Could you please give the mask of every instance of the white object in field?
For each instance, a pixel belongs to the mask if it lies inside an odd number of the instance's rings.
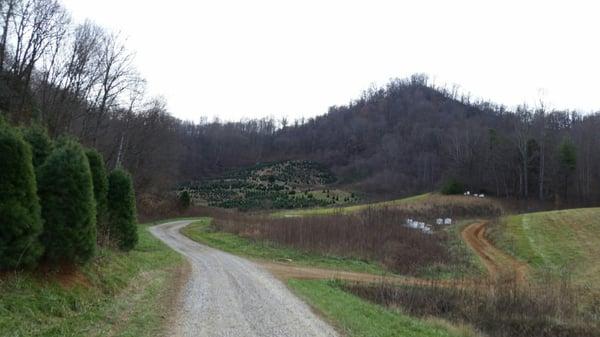
[[[466,191],[466,194],[467,196],[471,194],[470,191]]]
[[[419,227],[420,229],[424,229],[425,227],[425,223],[423,222],[419,222]]]
[[[406,220],[406,225],[411,226],[413,222],[413,220],[409,218],[409,219]]]
[[[484,198],[485,197],[484,194],[480,194],[479,196],[480,198]]]
[[[447,218],[444,220],[444,224],[446,225],[450,225],[452,224],[452,220],[451,218]]]
[[[436,220],[436,224],[439,225],[443,225],[444,221],[442,218],[439,218]]]
[[[475,197],[479,197],[479,195],[477,194],[472,195]]]
[[[430,234],[432,234],[432,229],[430,227],[426,227],[422,229],[423,233]]]

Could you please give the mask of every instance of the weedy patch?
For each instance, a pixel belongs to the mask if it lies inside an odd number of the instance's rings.
[[[386,284],[369,285],[359,284],[342,284],[343,289],[362,298],[390,308],[397,308],[407,314],[419,317],[437,317],[459,324],[469,324],[491,337],[579,337],[600,335],[600,322],[593,308],[594,304],[588,301],[586,292],[571,285],[568,281],[539,285],[518,283],[513,279],[505,279],[497,282],[480,282],[475,286],[458,282],[451,287],[447,284],[439,285],[433,283],[429,286],[401,286]]]

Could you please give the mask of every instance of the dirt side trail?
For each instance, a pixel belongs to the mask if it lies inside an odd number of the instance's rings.
[[[378,282],[406,285],[450,285],[455,283],[445,280],[429,280],[405,276],[383,275],[335,270],[315,267],[301,266],[296,266],[282,263],[255,261],[269,272],[281,280],[296,279],[333,279],[357,282],[373,283]]]
[[[479,221],[465,227],[461,233],[463,239],[478,256],[485,266],[491,279],[498,279],[504,277],[514,277],[520,283],[527,281],[528,264],[518,260],[494,246],[485,236],[485,228],[488,222],[486,221]]]

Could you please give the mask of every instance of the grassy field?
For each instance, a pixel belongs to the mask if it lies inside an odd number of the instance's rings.
[[[342,332],[349,337],[390,337],[405,336],[440,337],[477,336],[469,327],[456,327],[444,321],[431,319],[419,319],[405,315],[399,311],[385,308],[361,299],[341,289],[334,281],[296,280],[289,280],[288,286]]]
[[[379,207],[403,205],[425,200],[430,196],[430,193],[423,194],[404,198],[368,204],[363,204],[341,207],[324,207],[305,209],[299,209],[279,211],[272,213],[273,216],[278,217],[292,217],[303,216],[326,215],[330,215],[338,213],[348,213],[360,211],[370,207]]]
[[[520,259],[527,262],[538,272],[538,276],[547,272],[554,276],[559,276],[564,273],[570,275],[576,284],[586,284],[597,288],[600,280],[600,208],[586,208],[534,213],[511,216],[504,218],[498,228],[491,233],[497,244],[513,254]]]
[[[333,269],[380,274],[387,273],[383,267],[374,262],[331,256],[325,256],[318,254],[305,253],[298,250],[262,241],[256,241],[238,236],[233,234],[211,230],[210,224],[211,218],[204,218],[185,227],[182,231],[183,234],[193,240],[230,253],[250,258],[278,262],[286,262],[298,265],[327,268]]]
[[[0,336],[164,336],[163,327],[168,314],[164,308],[176,290],[177,277],[184,273],[186,266],[183,258],[151,235],[145,226],[139,225],[139,245],[130,253],[122,253],[100,248],[97,258],[70,278],[58,277],[47,277],[23,272],[16,274],[4,275],[0,280]]]

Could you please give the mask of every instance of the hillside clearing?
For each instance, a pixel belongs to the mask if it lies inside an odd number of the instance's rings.
[[[321,206],[349,204],[358,201],[358,197],[353,193],[329,187],[336,179],[332,172],[325,166],[316,162],[304,160],[293,160],[268,163],[262,163],[224,173],[218,177],[185,184],[180,187],[180,191],[186,191],[191,197],[194,204],[220,207],[225,208],[235,208],[239,210],[278,209],[304,208]]]

